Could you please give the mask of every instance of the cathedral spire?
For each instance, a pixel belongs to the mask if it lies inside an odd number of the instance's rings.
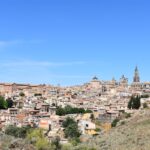
[[[139,71],[138,72],[138,67],[136,66],[134,74],[133,82],[140,82]]]

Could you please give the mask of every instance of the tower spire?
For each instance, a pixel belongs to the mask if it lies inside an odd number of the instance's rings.
[[[138,67],[136,65],[134,75],[133,82],[140,82],[139,71],[138,72]]]

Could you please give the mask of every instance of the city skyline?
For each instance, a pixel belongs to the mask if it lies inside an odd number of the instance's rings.
[[[96,76],[94,76],[89,80],[88,81],[83,83],[83,82],[77,85],[78,84],[70,85],[63,85],[64,87],[67,86],[65,87],[69,86],[67,87],[72,86],[78,86],[78,85],[80,86],[94,81],[107,82],[116,81],[116,84],[120,84],[121,82],[125,82],[129,85],[131,85],[135,83],[136,84],[142,83],[141,84],[141,85],[145,83],[147,83],[150,81],[146,82],[146,81],[144,82],[140,80],[140,76],[138,68],[138,66],[136,66],[134,72],[134,74],[131,82],[128,77],[126,77],[123,73],[122,76],[118,79],[114,78],[116,77],[112,77],[112,79],[107,80],[99,79],[99,77],[95,75]],[[39,85],[37,84],[42,85],[46,85],[59,86],[63,86],[58,83],[57,85],[55,85],[57,84],[53,85],[49,83],[37,83],[29,82],[31,83],[27,82],[29,83],[25,82],[27,83],[23,82],[25,83],[21,82],[20,83],[14,82],[10,82],[10,84],[16,84],[27,85],[27,84],[31,85],[29,84],[33,85],[31,84]],[[6,83],[7,85],[7,82],[3,83],[5,82],[3,82],[0,83],[4,84]],[[47,63],[46,65],[48,65]]]
[[[30,83],[41,84],[39,83],[66,85],[73,85],[86,83],[95,75],[101,80],[111,80],[113,76],[118,81],[123,74],[128,78],[130,83],[133,81],[134,69],[136,65],[138,66],[141,79],[141,81],[149,81],[150,72],[149,69],[150,29],[149,6],[150,2],[146,0],[130,0],[100,1],[97,0],[93,2],[89,0],[83,0],[82,2],[78,0],[74,1],[65,0],[63,1],[58,0],[54,1],[44,0],[27,0],[25,1],[13,0],[0,1],[0,15],[1,19],[0,32],[0,66],[1,70],[0,81],[3,82]]]

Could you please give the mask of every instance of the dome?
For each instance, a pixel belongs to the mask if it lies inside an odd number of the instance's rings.
[[[97,80],[99,79],[95,76],[94,75],[93,80]]]

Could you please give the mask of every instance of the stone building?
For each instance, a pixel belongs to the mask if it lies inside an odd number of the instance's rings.
[[[133,83],[131,85],[132,88],[138,90],[142,89],[142,83],[140,82],[140,78],[139,73],[137,65],[134,72]]]
[[[122,77],[120,79],[119,85],[123,87],[128,87],[128,78],[126,78],[123,74]]]
[[[90,87],[96,89],[102,88],[101,87],[101,83],[96,76],[94,77],[93,77],[92,81],[90,83]]]

